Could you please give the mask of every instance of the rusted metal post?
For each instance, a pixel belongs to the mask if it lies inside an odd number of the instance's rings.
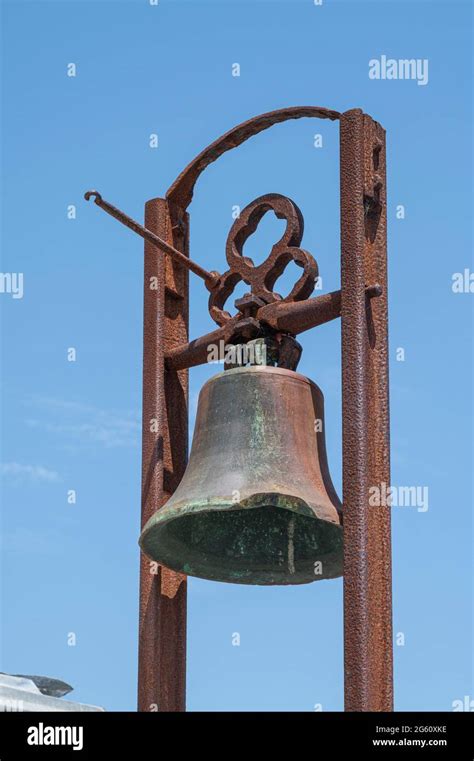
[[[188,394],[188,370],[165,370],[164,354],[188,340],[188,271],[146,241],[144,259],[144,333],[143,366],[142,501],[141,523],[143,527],[155,510],[167,501],[176,488],[184,472],[187,460],[188,426],[187,398]],[[186,643],[186,577],[153,563],[142,554],[140,569],[140,602],[138,700],[138,711],[185,711]],[[147,202],[145,208],[145,226],[188,256],[188,215],[171,202],[158,198]]]
[[[390,506],[369,504],[370,488],[390,484],[387,333],[386,210],[385,179],[385,134],[381,126],[357,109],[342,114],[340,119],[341,185],[341,298],[343,419],[344,584],[344,621],[345,711],[393,711],[391,569]],[[366,285],[377,282],[381,287],[381,296],[371,300],[367,299]]]

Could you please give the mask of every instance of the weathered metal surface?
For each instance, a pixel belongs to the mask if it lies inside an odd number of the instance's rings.
[[[273,193],[259,197],[244,208],[232,226],[227,239],[226,248],[226,257],[229,268],[221,277],[219,283],[212,289],[209,300],[209,312],[214,321],[221,326],[232,319],[231,315],[224,310],[224,305],[238,283],[243,281],[250,286],[250,291],[244,299],[240,299],[235,303],[245,317],[254,317],[259,307],[276,301],[291,302],[308,298],[314,289],[318,271],[317,263],[309,253],[299,247],[302,239],[304,226],[303,217],[297,205],[290,199],[282,195]],[[250,258],[243,255],[243,248],[247,240],[256,229],[263,216],[272,209],[277,218],[287,220],[286,228],[280,240],[272,246],[271,252],[261,264],[256,266]],[[291,260],[303,269],[301,276],[285,299],[273,291],[274,285]]]
[[[208,362],[208,347],[216,345],[221,341],[225,344],[241,342],[245,336],[250,340],[263,333],[267,326],[278,332],[289,333],[295,335],[340,317],[341,291],[335,291],[327,294],[297,302],[287,302],[279,301],[260,307],[251,323],[244,321],[241,315],[234,316],[221,328],[175,348],[166,355],[166,366],[172,369],[190,368]],[[366,294],[369,299],[380,296],[382,288],[377,284],[366,288]]]
[[[372,300],[367,306],[367,324],[369,349],[367,354],[368,415],[370,422],[368,448],[369,486],[390,485],[390,445],[388,347],[387,226],[386,169],[386,155],[385,132],[381,125],[364,113],[364,168],[366,207],[365,240],[364,254],[366,282],[379,282],[382,287],[381,298]],[[392,579],[391,548],[391,507],[387,505],[370,508],[368,520],[369,540],[369,585],[371,604],[370,650],[371,654],[369,683],[372,710],[385,711],[393,710]]]
[[[191,202],[195,184],[200,175],[211,163],[215,161],[225,152],[237,147],[251,137],[275,124],[289,120],[305,117],[336,120],[341,116],[337,111],[315,106],[295,106],[264,113],[242,123],[231,129],[208,146],[189,163],[170,187],[166,194],[166,198],[175,203],[185,210]]]
[[[201,390],[190,459],[184,477],[172,498],[146,524],[140,540],[142,548],[149,557],[188,574],[221,581],[250,584],[298,584],[342,575],[342,531],[340,523],[340,503],[330,479],[325,447],[323,394],[313,382],[294,371],[265,366],[255,366],[228,370],[211,378]]]
[[[162,506],[173,493],[180,481],[186,466],[188,426],[187,397],[187,371],[165,370],[164,354],[187,340],[188,332],[188,272],[167,255],[157,257],[154,244],[146,241],[144,268],[144,315],[142,473],[142,528],[157,508]],[[186,577],[162,566],[157,566],[141,553],[140,580],[140,609],[138,707],[139,711],[185,711],[186,643]],[[148,202],[145,207],[145,226],[188,255],[188,216],[173,204],[158,198]]]
[[[94,203],[104,210],[110,215],[136,233],[153,246],[159,249],[161,253],[165,252],[174,258],[174,260],[204,280],[206,287],[210,290],[219,282],[220,276],[218,272],[209,272],[181,252],[167,241],[157,235],[152,231],[141,225],[119,209],[103,199],[100,193],[94,189],[84,194],[84,199],[88,201],[93,197]]]
[[[261,323],[266,323],[276,330],[288,332],[296,335],[339,317],[341,304],[341,291],[339,290],[313,298],[298,302],[278,302],[265,306],[258,310],[256,317]],[[380,296],[381,290],[379,284],[375,284],[366,287],[366,297],[370,299]]]
[[[391,619],[390,507],[369,508],[369,487],[384,482],[389,484],[389,428],[388,409],[386,253],[385,142],[383,129],[358,109],[340,115],[341,177],[341,319],[342,335],[344,562],[345,709],[349,711],[390,711],[393,707]],[[366,283],[380,284],[381,297],[369,302],[366,292]]]
[[[242,344],[237,341],[233,344],[226,345],[227,356],[224,354],[224,370],[251,365],[266,365],[296,371],[302,352],[302,346],[294,337],[287,334],[280,334],[268,335],[249,340]]]

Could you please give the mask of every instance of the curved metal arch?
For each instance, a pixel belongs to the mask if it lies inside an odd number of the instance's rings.
[[[174,203],[184,211],[192,200],[195,184],[201,173],[206,169],[208,165],[215,161],[225,152],[238,146],[254,135],[278,123],[293,119],[308,117],[335,120],[340,118],[339,112],[321,107],[313,106],[294,106],[267,112],[252,118],[236,126],[224,134],[208,146],[192,160],[180,174],[167,191],[166,196],[168,201]]]

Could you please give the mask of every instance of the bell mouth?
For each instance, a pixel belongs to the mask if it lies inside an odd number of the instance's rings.
[[[342,525],[317,518],[307,503],[281,506],[281,495],[254,495],[251,504],[188,504],[184,510],[176,508],[176,514],[160,517],[160,511],[153,516],[153,524],[146,526],[140,539],[141,548],[150,557],[173,570],[189,575],[221,582],[262,585],[293,585],[342,576],[343,540]]]

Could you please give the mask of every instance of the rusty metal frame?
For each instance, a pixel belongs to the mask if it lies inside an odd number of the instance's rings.
[[[342,113],[340,121],[341,229],[341,296],[344,542],[344,632],[345,708],[352,711],[393,711],[391,564],[390,506],[369,507],[369,488],[390,482],[388,367],[387,261],[386,250],[386,185],[385,132],[379,124],[358,109]],[[378,282],[381,296],[367,300],[366,285]]]
[[[390,482],[386,225],[385,134],[382,127],[359,109],[341,113],[313,106],[288,108],[263,114],[235,127],[209,146],[190,163],[168,190],[166,198],[149,200],[145,208],[145,229],[103,201],[107,210],[145,238],[143,400],[142,524],[173,494],[183,474],[187,458],[187,368],[206,362],[208,344],[220,341],[248,340],[252,332],[242,333],[242,315],[226,320],[216,331],[188,342],[188,270],[180,264],[180,252],[189,257],[188,217],[186,210],[192,199],[194,186],[202,171],[226,151],[276,123],[305,116],[340,121],[341,246],[341,291],[299,301],[266,303],[255,311],[255,319],[274,329],[296,334],[341,316],[342,357],[344,560],[344,662],[346,711],[393,711],[390,506],[369,508],[369,487]],[[139,710],[185,711],[186,578],[163,567],[156,568],[142,555],[140,593]],[[212,287],[215,274],[193,265]],[[156,256],[161,241],[165,243],[160,256]]]
[[[143,403],[142,424],[142,495],[141,524],[142,528],[157,508],[167,501],[181,480],[187,461],[188,435],[188,369],[172,370],[165,368],[165,354],[188,338],[189,294],[188,271],[167,256],[157,256],[153,245],[146,241],[144,255]],[[187,578],[152,562],[141,552],[140,568],[138,700],[138,711],[185,711]],[[145,207],[145,226],[188,256],[188,215],[172,202],[158,198],[148,201]]]

